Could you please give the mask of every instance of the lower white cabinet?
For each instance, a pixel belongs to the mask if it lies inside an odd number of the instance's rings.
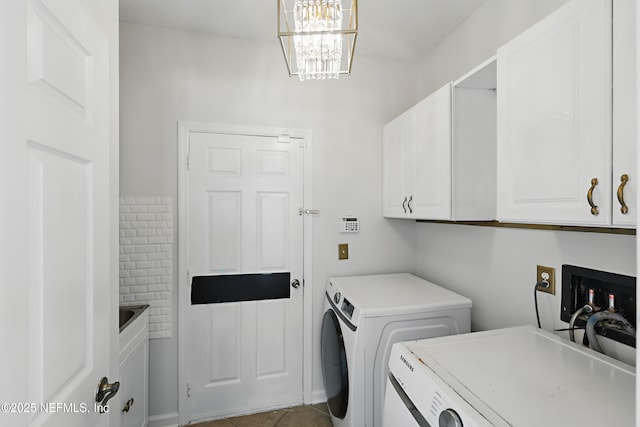
[[[120,388],[117,397],[119,397],[119,406],[110,408],[111,413],[117,409],[121,419],[120,427],[146,427],[148,423],[148,365],[149,347],[148,308],[120,333],[120,351],[119,355],[120,381]]]

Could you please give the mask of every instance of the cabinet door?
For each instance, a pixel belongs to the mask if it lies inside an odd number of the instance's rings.
[[[613,224],[617,226],[635,226],[637,213],[637,202],[638,178],[636,174],[636,154],[637,122],[636,93],[633,89],[636,85],[637,74],[636,59],[636,0],[616,0],[613,5],[613,166]]]
[[[498,50],[498,218],[503,221],[584,225],[611,224],[611,55],[611,2],[602,0],[573,0]],[[592,189],[593,203],[599,207],[598,214],[593,213],[587,201],[587,195],[593,180],[598,182]]]
[[[405,218],[410,216],[407,206],[409,195],[409,182],[412,175],[413,147],[414,138],[413,133],[413,117],[409,110],[383,127],[383,216],[394,218]]]
[[[411,207],[416,218],[425,219],[442,219],[447,220],[451,218],[451,85],[447,84],[411,109],[415,122],[415,156],[413,160],[415,167],[415,172],[412,178]]]
[[[122,389],[120,390],[121,398],[120,417],[121,415],[121,427],[144,427],[147,425],[148,413],[148,347],[149,343],[148,338],[138,344],[134,351],[130,354],[121,362],[120,367]]]

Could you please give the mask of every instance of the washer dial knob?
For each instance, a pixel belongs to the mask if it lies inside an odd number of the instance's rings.
[[[333,297],[335,303],[337,304],[339,303],[341,298],[341,294],[340,292],[336,292]]]
[[[463,423],[460,417],[455,410],[450,408],[441,412],[439,416],[439,427],[463,427]]]

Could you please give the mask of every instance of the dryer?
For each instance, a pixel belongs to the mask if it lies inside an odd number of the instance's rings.
[[[334,427],[380,427],[382,423],[382,411],[390,351],[393,344],[397,342],[465,333],[470,331],[470,316],[471,300],[411,274],[410,273],[336,277],[330,278],[327,284],[321,335],[321,359],[323,379],[329,408]]]
[[[383,425],[387,427],[438,426],[474,427],[605,426],[633,426],[635,422],[635,368],[533,326],[523,326],[433,339],[399,343],[393,346],[389,366],[387,392],[385,396]]]

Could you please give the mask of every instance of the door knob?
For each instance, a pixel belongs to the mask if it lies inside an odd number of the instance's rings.
[[[100,407],[105,407],[108,401],[118,392],[120,384],[119,382],[109,383],[107,377],[103,377],[98,384],[98,387],[96,392],[95,401],[100,403]]]
[[[298,279],[294,279],[291,283],[292,287],[296,289],[299,288],[300,285],[300,281]]]

